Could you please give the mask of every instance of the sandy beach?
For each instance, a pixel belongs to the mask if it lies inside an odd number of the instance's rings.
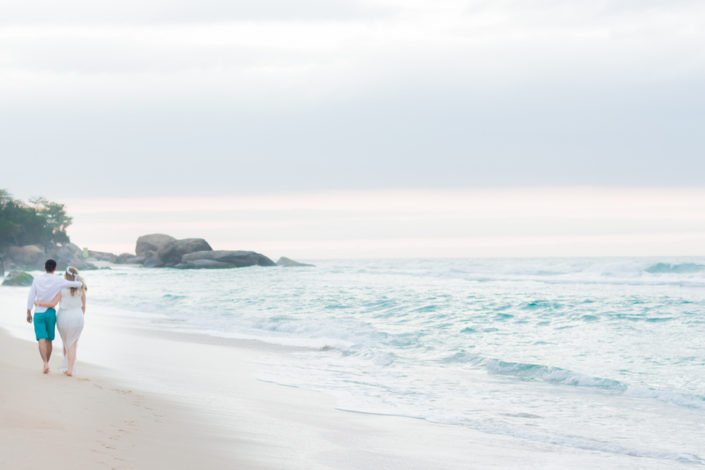
[[[0,288],[0,336],[0,372],[3,378],[0,394],[0,466],[13,469],[34,468],[47,464],[54,468],[186,468],[389,469],[546,468],[606,468],[617,463],[624,468],[635,468],[630,457],[539,443],[404,417],[345,412],[326,394],[269,383],[256,377],[261,364],[291,352],[286,348],[250,341],[238,341],[122,328],[100,313],[101,308],[93,305],[81,343],[77,377],[67,378],[57,370],[60,362],[60,341],[55,342],[51,374],[44,376],[29,326],[23,321],[24,288]],[[639,459],[638,468],[677,468],[659,460]]]
[[[229,446],[219,445],[223,437],[215,435],[212,427],[205,424],[204,420],[186,407],[117,385],[106,379],[106,371],[96,366],[81,364],[82,376],[70,379],[59,372],[60,352],[52,356],[52,371],[47,375],[41,374],[35,348],[29,343],[12,337],[0,329],[0,368],[3,378],[0,390],[0,439],[2,449],[0,464],[3,468],[28,469],[47,465],[53,468],[210,468],[235,465],[239,468],[259,468],[254,464],[224,452]],[[185,442],[189,452],[183,452]]]

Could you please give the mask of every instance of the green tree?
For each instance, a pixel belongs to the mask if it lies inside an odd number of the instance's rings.
[[[67,243],[70,241],[66,231],[72,222],[72,218],[66,214],[64,204],[49,201],[44,198],[36,198],[30,201],[33,205],[37,214],[43,223],[40,243],[47,245],[58,243]]]
[[[66,243],[70,241],[66,231],[72,220],[66,213],[64,205],[41,198],[32,200],[29,204],[15,199],[5,190],[0,189],[0,252],[4,252],[10,245],[24,245],[37,244],[46,247],[59,243]]]

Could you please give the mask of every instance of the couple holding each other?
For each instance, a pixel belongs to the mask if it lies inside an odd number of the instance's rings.
[[[45,262],[45,274],[34,279],[27,301],[27,323],[34,323],[34,328],[39,347],[39,352],[43,362],[43,374],[49,373],[49,361],[52,351],[52,342],[55,337],[55,325],[58,329],[63,343],[64,356],[68,359],[67,369],[64,373],[68,376],[72,376],[76,357],[77,342],[84,326],[84,318],[86,303],[86,294],[87,288],[83,278],[78,275],[78,269],[69,266],[62,277],[54,275],[57,265],[56,261],[50,259]],[[60,306],[58,314],[54,308],[58,303]],[[33,306],[35,311],[33,320],[32,313]]]

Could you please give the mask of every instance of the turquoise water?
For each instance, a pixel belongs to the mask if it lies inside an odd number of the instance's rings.
[[[561,446],[653,459],[690,466],[705,465],[705,259],[613,259],[429,260],[320,261],[315,268],[254,268],[214,271],[119,268],[89,273],[92,302],[122,308],[119,321],[130,327],[167,329],[301,346],[284,355],[282,362],[263,365],[260,379],[334,394],[341,409],[358,412],[401,415]]]

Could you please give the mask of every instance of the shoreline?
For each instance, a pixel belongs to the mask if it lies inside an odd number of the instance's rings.
[[[92,303],[79,349],[77,375],[72,380],[57,372],[61,341],[55,343],[51,375],[43,377],[31,330],[22,316],[24,288],[0,288],[0,371],[11,386],[0,389],[0,442],[7,443],[13,451],[0,453],[0,463],[9,468],[32,468],[50,462],[54,468],[109,466],[113,468],[215,468],[357,469],[370,468],[412,469],[523,468],[679,468],[677,463],[571,448],[481,432],[459,426],[438,424],[415,418],[350,412],[337,407],[334,399],[324,393],[279,385],[255,377],[265,364],[292,352],[292,348],[269,345],[255,340],[210,340],[179,332],[136,331],[115,325],[112,319],[101,321],[100,306]],[[36,439],[45,439],[45,454],[31,454]],[[27,341],[10,337],[19,335]]]
[[[4,329],[0,327],[0,370],[7,385],[0,389],[0,439],[1,445],[0,464],[3,468],[31,469],[46,465],[52,468],[159,468],[165,465],[178,469],[194,468],[200,465],[213,468],[237,462],[239,468],[261,468],[224,451],[231,445],[215,445],[210,437],[217,430],[190,408],[144,391],[118,385],[109,380],[109,370],[80,362],[81,376],[67,378],[58,370],[61,352],[55,349],[50,362],[52,369],[48,375],[41,374],[41,362],[35,347],[28,342],[13,337]],[[189,453],[179,453],[180,444],[189,441]]]

